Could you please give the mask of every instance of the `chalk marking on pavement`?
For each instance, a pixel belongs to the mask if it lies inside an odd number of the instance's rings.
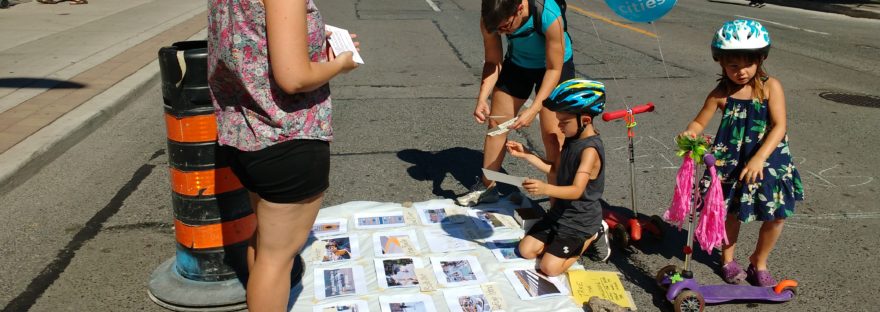
[[[740,15],[734,15],[737,17],[755,20],[787,28],[791,29],[804,31],[807,32],[814,33],[827,36],[830,35],[829,33],[812,30],[798,27],[785,24],[751,17]]]
[[[823,227],[804,224],[792,222],[791,223],[790,221],[785,223],[785,227],[789,227],[799,229],[800,229],[820,230],[825,231],[830,231],[833,229],[829,228]]]
[[[603,21],[609,24],[626,29],[648,36],[653,38],[657,38],[657,35],[651,32],[632,26],[620,23],[607,18],[601,15],[583,9],[571,4],[567,4],[567,8],[571,9],[582,15]]]
[[[432,1],[430,0],[425,0],[432,9],[436,12],[441,12],[440,8]]]
[[[812,215],[796,214],[788,218],[790,219],[811,220],[839,220],[862,219],[875,219],[880,218],[880,212],[845,212],[843,213],[836,213],[822,214]]]

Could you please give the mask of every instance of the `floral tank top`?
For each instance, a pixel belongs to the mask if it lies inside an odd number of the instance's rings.
[[[219,144],[233,147],[245,151],[259,150],[278,143],[295,139],[332,141],[330,90],[327,84],[313,91],[287,95],[277,84],[273,76],[268,56],[266,25],[266,13],[260,0],[209,0],[208,31],[208,77],[211,95],[217,119]],[[309,56],[312,62],[327,61],[324,25],[321,15],[312,0],[306,0],[307,9],[308,43]]]

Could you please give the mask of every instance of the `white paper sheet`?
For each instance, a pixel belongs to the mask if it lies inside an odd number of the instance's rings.
[[[355,228],[360,229],[374,229],[378,228],[401,227],[406,226],[405,218],[402,211],[393,211],[389,212],[358,213],[354,216],[355,224]]]
[[[401,239],[407,239],[413,246],[418,251],[420,248],[416,232],[413,230],[400,230],[398,231],[378,232],[373,234],[372,240],[373,242],[374,255],[378,257],[413,256],[417,256],[412,254],[407,254],[405,248],[401,244]]]
[[[559,276],[555,277],[548,277],[538,272],[533,268],[520,268],[516,269],[509,269],[505,270],[505,275],[519,296],[523,300],[533,300],[546,297],[555,296],[566,296],[570,293],[566,285],[566,281]]]
[[[351,234],[353,235],[347,236],[329,237],[321,238],[319,242],[313,243],[318,245],[321,252],[320,254],[319,263],[340,262],[360,258],[359,241],[357,235]]]
[[[522,177],[514,176],[487,169],[483,168],[482,171],[485,177],[489,180],[507,184],[512,185],[517,187],[521,187],[526,178]]]
[[[328,39],[334,54],[338,55],[344,52],[349,51],[353,52],[353,61],[360,64],[364,64],[364,62],[356,48],[348,30],[329,25],[325,25],[326,32],[330,30],[331,34]]]
[[[452,287],[468,285],[477,285],[486,282],[487,279],[476,257],[472,256],[448,256],[444,257],[431,257],[432,268],[439,283],[445,287]]]
[[[467,287],[463,287],[447,289],[442,290],[445,300],[450,312],[488,312],[493,311],[500,312],[501,310],[490,306],[489,302],[480,286],[469,286]]]
[[[510,238],[512,239],[493,240],[487,242],[488,247],[499,262],[512,262],[525,260],[527,259],[522,258],[517,255],[516,250],[521,239],[517,238]]]
[[[320,305],[314,306],[313,312],[369,312],[369,306],[367,302],[363,300],[346,300]]]
[[[362,266],[347,266],[338,268],[317,268],[314,270],[315,282],[315,295],[316,299],[321,300],[335,297],[366,294],[367,287]]]
[[[431,296],[423,294],[410,294],[412,295],[380,296],[379,297],[380,306],[382,312],[436,312],[436,308],[432,299]]]
[[[518,117],[515,117],[511,119],[502,123],[495,127],[489,130],[487,134],[489,136],[495,136],[503,134],[509,131],[509,127],[515,123],[518,119]]]
[[[416,276],[416,269],[424,267],[423,261],[419,258],[409,257],[400,257],[396,258],[374,259],[378,285],[383,289],[392,288],[419,287],[419,282]]]
[[[348,220],[343,218],[328,218],[326,219],[320,219],[316,220],[312,228],[312,234],[317,237],[330,236],[334,235],[343,234],[347,232],[347,226]]]
[[[433,228],[429,229],[425,229],[423,233],[432,253],[445,253],[450,252],[472,250],[477,248],[477,244],[469,240],[466,236],[464,231],[460,229],[452,228],[441,229],[437,228]]]

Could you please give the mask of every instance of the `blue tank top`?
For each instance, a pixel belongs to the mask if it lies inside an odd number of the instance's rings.
[[[514,32],[507,37],[509,41],[507,58],[510,58],[513,63],[524,68],[546,68],[545,37],[534,31],[534,20],[530,15],[524,24]],[[561,10],[555,0],[544,0],[544,11],[539,13],[543,14],[541,18],[543,25],[541,25],[542,32],[546,34],[547,28],[558,19],[561,19]],[[564,62],[569,60],[572,56],[571,40],[569,34],[565,32],[565,45]],[[537,12],[530,12],[530,14],[540,14]]]

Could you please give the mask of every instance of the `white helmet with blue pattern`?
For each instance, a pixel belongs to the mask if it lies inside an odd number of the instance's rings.
[[[719,56],[726,53],[735,52],[754,52],[761,53],[766,58],[770,48],[770,39],[769,34],[765,27],[758,22],[753,20],[740,19],[726,22],[722,26],[716,33],[711,44],[713,59],[718,60]]]

